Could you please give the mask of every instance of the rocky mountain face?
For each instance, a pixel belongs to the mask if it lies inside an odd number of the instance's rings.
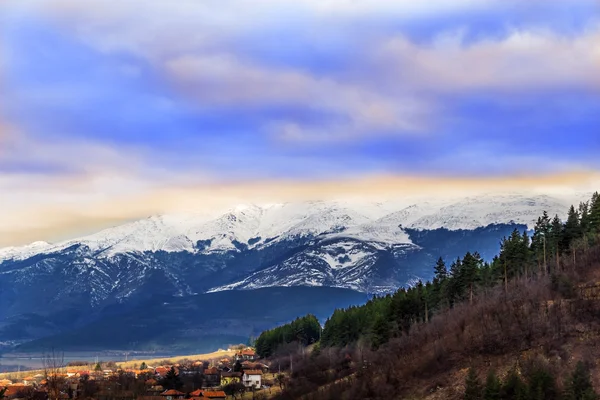
[[[0,249],[0,321],[0,342],[23,341],[94,323],[110,313],[130,311],[154,298],[165,296],[183,298],[222,291],[304,286],[342,288],[369,294],[383,294],[432,276],[432,265],[440,255],[448,260],[476,250],[489,259],[498,251],[500,239],[515,229],[531,227],[542,212],[563,214],[573,199],[514,194],[502,196],[481,196],[437,202],[420,202],[412,204],[397,202],[363,203],[339,202],[313,202],[240,206],[222,215],[201,214],[156,216],[102,231],[93,235],[56,244],[37,242],[24,247]]]

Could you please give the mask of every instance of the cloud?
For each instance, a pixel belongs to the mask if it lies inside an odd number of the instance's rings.
[[[600,46],[600,24],[575,37],[560,36],[552,32],[516,31],[498,39],[489,38],[465,44],[463,40],[464,32],[447,33],[440,35],[436,41],[427,45],[418,45],[401,36],[389,39],[383,42],[372,55],[381,71],[386,84],[394,83],[399,87],[409,87],[419,92],[431,92],[438,93],[483,90],[491,90],[505,92],[520,92],[530,90],[547,90],[570,88],[586,89],[591,88],[600,89]]]
[[[71,178],[58,180],[51,178],[47,185],[38,185],[42,180],[31,181],[27,187],[17,182],[19,189],[12,193],[9,201],[6,197],[0,198],[0,246],[25,244],[38,240],[55,241],[95,232],[103,228],[161,213],[211,213],[215,215],[239,204],[316,200],[378,201],[389,199],[400,201],[417,201],[425,197],[429,199],[511,191],[567,195],[575,191],[587,192],[598,187],[600,176],[597,172],[570,173],[473,178],[448,177],[444,178],[404,175],[372,175],[348,179],[300,180],[266,180],[250,182],[221,184],[172,184],[127,191],[120,194],[115,193],[120,188],[131,188],[132,181],[128,182],[124,179],[103,182],[101,188],[108,191],[94,193],[88,190],[81,190],[80,183]],[[0,190],[14,189],[9,179],[0,176]]]
[[[430,106],[409,97],[388,98],[361,87],[346,83],[341,83],[327,77],[317,77],[296,70],[267,68],[246,63],[230,55],[219,55],[215,56],[185,56],[167,61],[165,68],[167,75],[174,80],[175,84],[202,107],[243,107],[254,109],[273,107],[298,107],[315,110],[321,113],[329,113],[346,122],[331,130],[331,126],[321,127],[321,133],[312,136],[327,137],[327,129],[337,133],[341,130],[346,130],[346,135],[361,134],[376,134],[381,131],[401,134],[412,133],[424,130],[430,112]],[[303,139],[305,130],[297,123],[286,121],[274,121],[269,124],[269,129],[282,139]]]

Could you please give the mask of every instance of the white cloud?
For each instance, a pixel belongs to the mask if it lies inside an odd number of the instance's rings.
[[[472,43],[464,43],[461,32],[443,35],[431,45],[418,45],[401,36],[390,39],[379,45],[376,51],[370,54],[376,61],[381,73],[379,82],[422,92],[445,93],[450,92],[457,93],[475,90],[489,90],[513,92],[520,92],[524,90],[543,90],[600,87],[600,26],[595,26],[579,36],[571,37],[562,36],[548,31],[515,31],[501,39],[485,39]]]
[[[339,82],[327,77],[318,77],[298,71],[263,67],[242,62],[230,55],[217,56],[186,56],[167,61],[165,70],[167,74],[180,88],[202,106],[227,106],[253,108],[273,106],[295,106],[333,114],[347,122],[335,125],[335,131],[346,130],[348,135],[357,134],[376,133],[381,130],[392,131],[402,134],[423,131],[431,110],[429,105],[409,97],[385,97],[373,91],[348,83]],[[283,137],[300,138],[306,129],[291,121],[274,121],[269,127],[276,132],[281,128]]]

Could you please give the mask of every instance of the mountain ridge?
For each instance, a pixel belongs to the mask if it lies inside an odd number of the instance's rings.
[[[548,196],[514,195],[469,197],[458,200],[407,204],[399,202],[306,202],[237,207],[219,215],[199,214],[154,216],[56,244],[38,242],[19,248],[0,249],[0,341],[18,325],[24,328],[23,340],[37,339],[56,329],[70,329],[90,322],[91,317],[102,320],[104,310],[110,307],[128,309],[157,296],[184,297],[235,290],[253,291],[264,288],[306,286],[329,287],[382,295],[430,278],[435,260],[441,256],[449,260],[471,250],[480,250],[484,258],[497,254],[500,239],[515,229],[527,229],[544,210],[564,216],[570,200]]]

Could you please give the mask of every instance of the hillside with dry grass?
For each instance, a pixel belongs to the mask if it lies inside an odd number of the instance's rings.
[[[509,237],[504,241],[502,252],[491,264],[479,265],[465,272],[455,266],[466,264],[459,259],[445,278],[448,289],[462,284],[462,292],[447,302],[448,292],[439,292],[444,288],[443,279],[384,298],[376,299],[362,307],[340,310],[326,324],[323,337],[338,345],[324,345],[323,341],[310,354],[302,350],[302,343],[292,341],[274,351],[273,362],[292,371],[281,399],[464,399],[594,399],[594,393],[585,398],[572,393],[574,370],[589,376],[589,391],[600,390],[600,293],[600,238],[596,218],[592,226],[578,215],[576,225],[573,217],[565,223],[553,221],[544,227],[544,219],[530,240],[526,234],[515,234],[514,244]],[[490,379],[502,388],[513,381],[524,387],[524,395],[506,394],[497,397],[484,397],[483,387]],[[474,397],[465,394],[466,381],[480,389]],[[595,219],[600,203],[596,194],[592,201]],[[445,293],[441,300],[433,300],[438,293]],[[356,336],[348,335],[358,328]]]

